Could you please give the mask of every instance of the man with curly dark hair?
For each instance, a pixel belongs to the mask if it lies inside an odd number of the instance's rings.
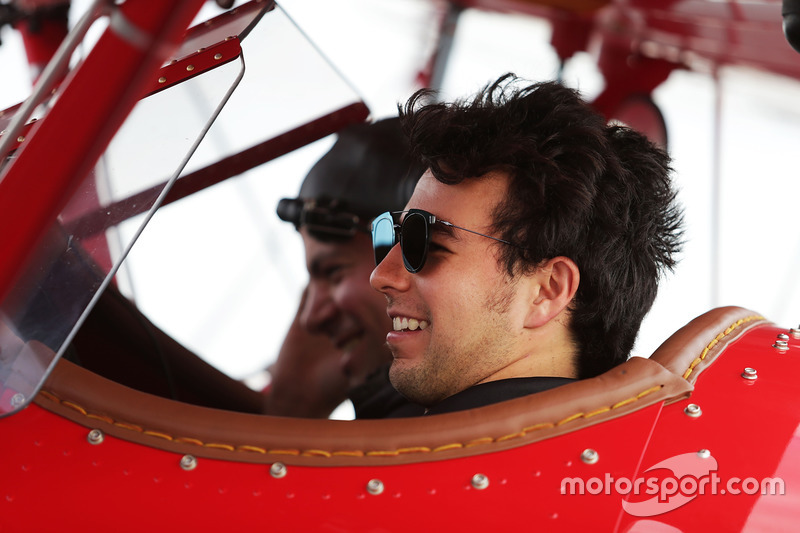
[[[392,384],[411,401],[426,406],[431,414],[474,407],[531,393],[603,373],[628,358],[641,323],[655,299],[660,275],[674,268],[682,239],[682,215],[672,187],[669,155],[627,126],[610,125],[573,91],[555,82],[529,83],[508,74],[468,100],[437,104],[426,90],[417,93],[401,109],[402,124],[414,151],[428,167],[403,212],[384,213],[372,225],[377,266],[371,277],[372,286],[385,295],[394,329],[386,337],[394,358],[390,373]]]

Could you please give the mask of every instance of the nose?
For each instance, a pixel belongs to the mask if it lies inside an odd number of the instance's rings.
[[[312,333],[324,333],[326,324],[330,323],[336,315],[336,307],[331,296],[330,290],[312,281],[307,288],[304,300],[302,304],[299,320],[303,328]]]
[[[399,245],[395,245],[381,262],[374,269],[370,277],[370,283],[375,290],[388,295],[393,292],[402,292],[408,290],[410,283],[410,273],[405,269],[402,258],[401,250]]]

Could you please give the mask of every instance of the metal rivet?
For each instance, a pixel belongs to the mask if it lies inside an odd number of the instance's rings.
[[[372,479],[368,481],[366,488],[368,493],[373,495],[377,495],[381,494],[384,490],[384,485],[382,481],[378,479]]]
[[[788,344],[788,340],[776,340],[774,344],[772,346],[778,350],[779,351],[787,351],[789,348]]]
[[[697,456],[702,459],[706,459],[712,456],[710,450],[706,449],[702,449],[697,452]]]
[[[98,429],[94,429],[89,432],[87,436],[87,440],[90,444],[97,445],[103,443],[104,439],[104,435],[102,431]]]
[[[162,83],[162,84],[166,82],[167,80],[167,78],[162,76],[158,78],[158,83]]]
[[[581,459],[584,463],[589,464],[593,464],[597,463],[599,459],[599,455],[597,451],[593,449],[585,449],[581,454]]]
[[[197,460],[194,456],[186,454],[182,457],[180,461],[180,466],[183,470],[190,471],[196,468],[198,464]]]
[[[799,328],[791,328],[789,333],[790,333],[791,336],[796,339],[800,339],[800,326],[797,327]]]
[[[194,65],[190,65],[192,64],[186,66],[186,71],[192,72],[195,68]]]
[[[472,477],[471,482],[472,487],[476,489],[481,490],[486,489],[489,485],[489,479],[486,475],[481,473],[477,473]]]
[[[221,53],[217,53],[213,56],[215,60],[219,60],[223,57]]]
[[[275,462],[270,467],[270,475],[275,478],[281,478],[285,477],[288,471],[286,465],[280,462]]]
[[[20,393],[16,393],[11,397],[10,401],[11,407],[16,408],[20,407],[25,404],[26,399],[24,394]]]
[[[204,47],[202,47],[197,50],[197,53],[200,53],[206,50],[206,48]]]
[[[745,368],[741,375],[744,379],[751,380],[756,380],[758,376],[757,375],[757,371],[753,368],[749,367]]]
[[[779,333],[777,336],[777,339],[780,340],[787,341],[789,340],[789,336],[787,334],[783,333]]]
[[[18,135],[17,142],[21,142],[20,143],[24,141],[25,139],[25,137],[23,136],[19,136]]]
[[[688,404],[684,410],[685,414],[690,417],[698,417],[702,415],[702,411],[699,405],[695,404]]]

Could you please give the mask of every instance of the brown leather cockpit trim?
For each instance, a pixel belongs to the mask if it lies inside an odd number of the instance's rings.
[[[658,362],[669,370],[685,379],[694,385],[698,377],[724,350],[748,331],[756,327],[770,324],[764,317],[752,311],[739,307],[720,307],[707,312],[697,317],[675,333],[654,352],[650,359]]]
[[[664,342],[650,359],[634,358],[598,377],[571,383],[548,391],[476,409],[435,416],[403,419],[343,421],[296,419],[247,414],[189,405],[130,389],[65,361],[59,362],[36,401],[38,405],[89,428],[97,428],[113,436],[160,449],[198,456],[250,462],[268,463],[279,460],[288,464],[331,465],[399,464],[454,458],[507,449],[571,432],[662,402],[669,403],[688,397],[698,376],[730,345],[751,329],[768,323],[762,316],[737,306],[715,309],[694,319]]]
[[[346,421],[295,419],[238,413],[190,405],[143,393],[112,382],[65,361],[60,361],[36,400],[38,405],[87,427],[99,429],[118,438],[177,453],[239,461],[267,463],[279,460],[287,464],[330,465],[398,464],[456,458],[507,449],[578,430],[662,402],[688,396],[691,390],[689,383],[652,360],[635,358],[598,377],[572,383],[537,394],[476,409],[441,415],[403,419]]]

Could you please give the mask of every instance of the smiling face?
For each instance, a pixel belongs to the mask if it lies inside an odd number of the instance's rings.
[[[300,316],[301,325],[309,331],[326,335],[337,349],[342,351],[339,367],[348,379],[350,388],[360,385],[373,370],[392,360],[385,344],[386,333],[391,329],[391,321],[386,315],[384,298],[370,287],[369,278],[374,262],[369,236],[359,233],[345,242],[322,242],[310,236],[306,230],[302,228],[301,233],[303,239],[309,278],[308,290],[305,304]]]
[[[375,268],[371,280],[372,286],[386,296],[389,316],[393,319],[394,328],[386,337],[394,359],[389,375],[395,388],[414,402],[429,406],[476,384],[504,377],[506,370],[526,357],[524,324],[527,307],[523,291],[517,290],[517,280],[509,278],[498,258],[498,246],[506,246],[496,241],[461,230],[442,231],[442,224],[434,224],[427,260],[420,273],[411,274],[404,268],[400,246],[394,246],[384,260]],[[505,174],[492,173],[480,179],[467,180],[457,185],[443,185],[428,172],[419,181],[407,207],[430,211],[439,219],[465,228],[496,237],[491,230],[491,212],[507,194],[509,179]]]

